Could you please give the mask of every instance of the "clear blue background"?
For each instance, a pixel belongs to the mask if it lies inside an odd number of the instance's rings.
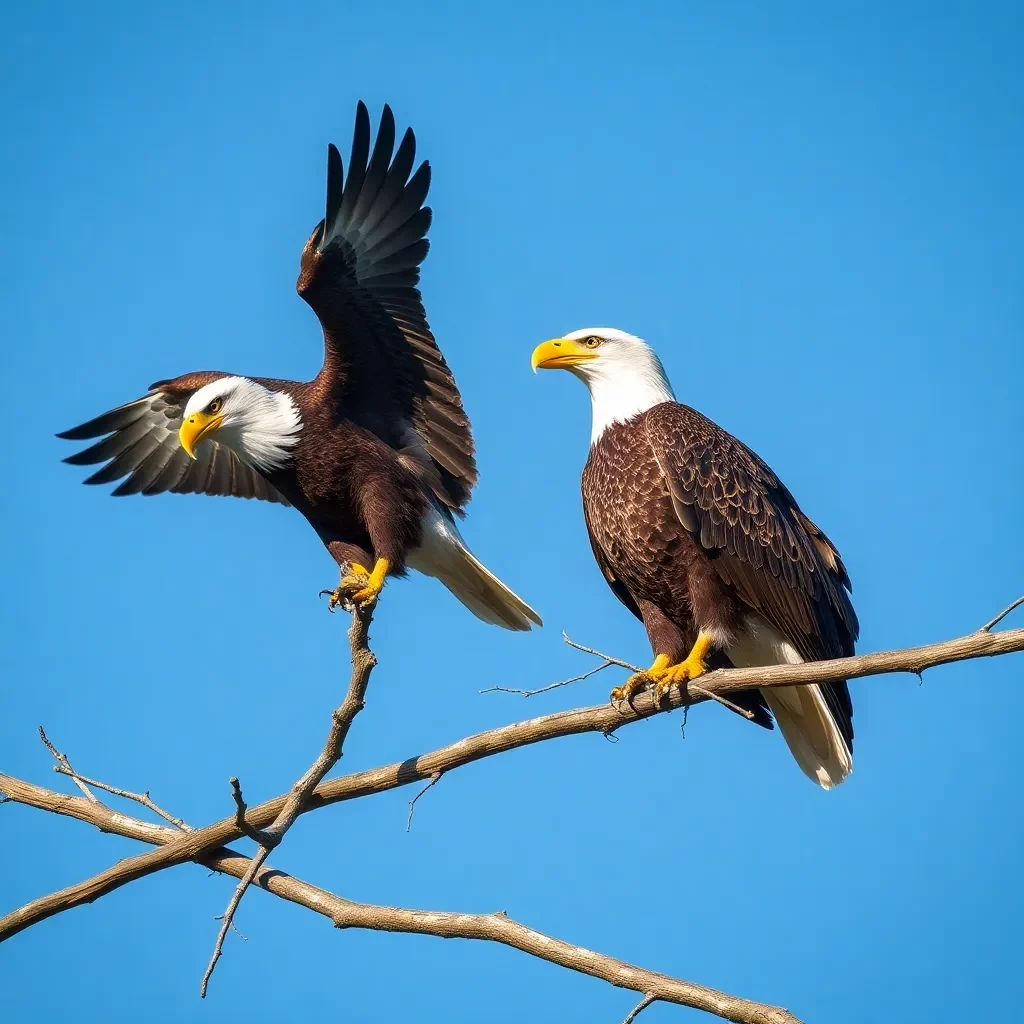
[[[257,6],[6,6],[0,30],[3,400],[2,769],[64,790],[34,732],[41,722],[83,773],[143,790],[197,826],[230,813],[228,776],[238,774],[252,803],[284,791],[317,751],[347,676],[343,627],[315,597],[336,571],[312,532],[295,512],[266,505],[190,497],[112,500],[58,460],[72,450],[52,434],[143,392],[151,380],[200,367],[305,378],[322,359],[318,323],[293,290],[301,245],[323,210],[326,142],[348,147],[355,101],[390,102],[434,166],[432,250],[423,278],[428,313],[474,418],[482,477],[465,533],[483,559],[540,609],[549,627],[525,637],[474,621],[432,580],[389,585],[372,634],[381,664],[343,760],[348,771],[407,757],[491,726],[606,697],[613,673],[531,700],[476,691],[489,684],[538,686],[589,667],[558,631],[640,662],[649,656],[643,632],[607,591],[588,551],[577,486],[590,428],[586,393],[566,374],[529,375],[534,343],[582,325],[617,325],[658,347],[679,393],[759,450],[841,548],[855,582],[864,651],[928,642],[972,631],[1023,590],[1020,385],[1024,326],[1021,17],[1019,4],[867,4],[845,13],[811,4],[474,5],[396,3]],[[417,907],[506,912],[536,928],[652,968],[790,1007],[809,1022],[1008,1020],[1018,1003],[1021,838],[1019,658],[856,682],[856,774],[832,794],[808,784],[779,739],[713,706],[662,718],[624,730],[617,745],[591,735],[513,753],[452,773],[422,801],[407,835],[405,790],[336,807],[301,820],[272,862],[349,898]],[[496,946],[351,932],[255,891],[248,896],[205,1005],[196,992],[232,882],[183,865],[31,930],[0,949],[6,1020],[283,1020],[616,1021],[636,1002],[632,995]],[[9,805],[0,809],[0,904],[6,910],[142,849],[73,821]],[[692,1020],[694,1012],[657,1005],[644,1021]]]

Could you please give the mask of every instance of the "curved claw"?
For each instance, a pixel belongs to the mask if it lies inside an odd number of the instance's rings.
[[[610,700],[614,702],[624,700],[631,705],[635,695],[650,685],[653,680],[647,673],[639,672],[630,676],[622,686],[613,688],[610,694]]]
[[[349,608],[356,606],[361,610],[366,611],[375,604],[383,587],[389,563],[379,559],[372,573],[359,564],[351,564],[349,572],[343,576],[337,588],[332,591],[321,591],[321,596],[326,593],[330,594],[329,609],[332,613],[339,606]]]
[[[340,585],[333,590],[325,589],[320,591],[318,596],[321,598],[325,595],[329,595],[328,609],[332,615],[338,607],[349,607],[351,599],[347,590],[341,585]]]

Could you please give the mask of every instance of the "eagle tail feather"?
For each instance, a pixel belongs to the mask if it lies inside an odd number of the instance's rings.
[[[433,506],[425,518],[423,525],[423,540],[419,548],[409,554],[406,561],[411,568],[438,579],[465,607],[484,622],[515,631],[527,631],[542,624],[541,617],[482,564],[467,547],[447,510]]]
[[[767,687],[760,691],[799,767],[809,779],[827,790],[839,785],[853,770],[851,746],[831,710],[821,684],[808,684],[799,686]],[[752,617],[747,624],[748,628],[735,638],[728,651],[729,658],[736,667],[778,664],[798,664],[804,661],[792,644],[760,617]]]
[[[800,686],[766,688],[762,691],[782,734],[797,764],[808,777],[826,790],[838,785],[852,772],[852,755],[836,724],[818,684]]]

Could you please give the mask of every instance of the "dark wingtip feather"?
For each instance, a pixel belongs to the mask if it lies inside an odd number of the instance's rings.
[[[88,448],[62,459],[62,463],[76,466],[91,465],[95,464],[95,460],[91,459],[90,456],[92,449]],[[59,437],[62,435],[56,435]]]
[[[321,244],[321,251],[327,246],[332,239],[337,227],[337,222],[342,203],[344,184],[344,172],[342,159],[339,150],[332,142],[328,147],[327,186],[326,208],[323,233]]]
[[[100,470],[83,480],[82,483],[86,485],[92,486],[111,483],[115,480],[119,479],[130,471],[129,469],[123,469],[119,471],[112,471],[109,464]]]
[[[346,219],[350,215],[362,186],[367,170],[367,163],[370,154],[371,124],[366,104],[360,101],[357,107],[349,165],[348,179],[345,183],[344,196],[339,219]]]
[[[98,417],[85,423],[56,434],[57,439],[74,441],[87,440],[111,432],[113,428],[109,430],[99,430],[96,422],[111,414],[104,414],[104,416]]]
[[[109,434],[138,419],[145,411],[143,407],[149,397],[148,395],[135,401],[108,411],[84,423],[57,434],[56,438],[73,441],[85,440]]]
[[[424,160],[416,171],[414,178],[422,175],[424,179],[423,183],[424,191],[424,200],[429,189],[432,177],[432,170],[429,161]]]
[[[395,133],[395,119],[391,108],[386,102],[383,107],[380,123],[378,126],[378,137],[381,135],[382,129],[385,129],[385,134],[389,134],[393,137]]]

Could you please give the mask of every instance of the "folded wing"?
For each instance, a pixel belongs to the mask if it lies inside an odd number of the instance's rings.
[[[791,493],[755,453],[697,411],[672,402],[657,406],[646,419],[648,437],[667,485],[678,520],[712,558],[711,563],[749,608],[758,613],[808,662],[852,655],[859,628],[849,595],[850,583],[846,568],[832,543],[799,508]],[[852,706],[846,683],[819,684],[829,710],[849,749],[853,746]]]

